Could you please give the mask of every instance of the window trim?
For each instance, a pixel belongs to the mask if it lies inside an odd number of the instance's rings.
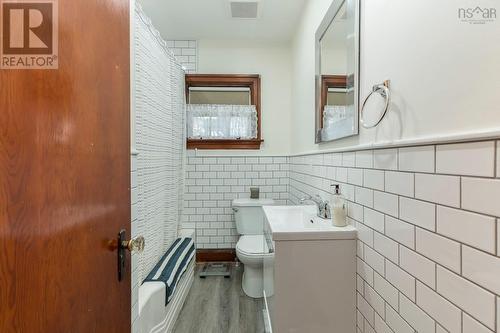
[[[189,87],[243,87],[250,88],[251,104],[255,105],[257,113],[257,138],[240,140],[232,139],[187,139],[187,149],[260,149],[263,140],[261,136],[261,84],[260,75],[256,74],[252,74],[248,75],[244,74],[185,74],[185,85],[186,101],[189,101]]]

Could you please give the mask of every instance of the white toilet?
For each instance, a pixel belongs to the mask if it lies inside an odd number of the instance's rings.
[[[236,199],[232,201],[233,212],[234,210],[237,231],[241,235],[236,245],[236,253],[239,260],[243,263],[244,267],[242,282],[242,288],[246,295],[255,298],[263,297],[263,260],[274,256],[270,253],[263,234],[264,222],[264,214],[261,206],[274,205],[274,200],[270,199]]]

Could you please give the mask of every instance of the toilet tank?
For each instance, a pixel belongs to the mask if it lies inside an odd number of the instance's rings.
[[[237,232],[242,235],[256,235],[263,234],[264,220],[264,214],[261,206],[274,205],[274,199],[235,199],[232,203],[233,213],[234,211]]]

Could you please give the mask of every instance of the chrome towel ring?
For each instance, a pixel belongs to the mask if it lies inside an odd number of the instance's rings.
[[[388,110],[390,104],[391,98],[390,84],[390,80],[386,80],[382,83],[373,86],[372,90],[369,94],[365,99],[362,105],[360,117],[360,122],[364,128],[372,128],[377,126],[382,120],[385,116]],[[379,93],[385,100],[385,104],[384,109],[381,115],[377,121],[372,124],[366,124],[364,117],[365,106],[368,100],[374,93]]]

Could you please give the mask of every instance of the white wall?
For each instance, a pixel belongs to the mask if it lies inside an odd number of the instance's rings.
[[[309,1],[292,44],[293,83],[292,152],[294,153],[405,139],[416,139],[500,128],[500,108],[498,99],[500,64],[498,60],[500,53],[500,44],[496,42],[500,33],[500,20],[484,25],[472,25],[460,22],[457,17],[458,7],[471,6],[494,7],[499,3],[491,0],[457,2],[453,0],[441,0],[438,7],[433,0],[410,1],[392,0],[362,1],[361,52],[361,97],[365,96],[371,86],[386,79],[391,79],[394,97],[389,116],[375,129],[368,130],[360,129],[360,136],[320,145],[314,144],[314,33],[332,0]]]
[[[329,7],[331,0],[317,0],[308,2],[304,9],[302,19],[297,28],[295,36],[292,42],[292,148],[292,152],[300,152],[318,149],[314,144],[315,100],[315,34],[318,26],[322,20],[324,15]]]
[[[260,151],[204,151],[202,155],[275,155],[288,154],[291,150],[291,68],[291,54],[289,46],[248,41],[232,41],[198,40],[199,55],[198,62],[199,66],[198,73],[223,74],[261,74],[262,134],[264,142]]]
[[[353,40],[348,38],[347,33],[350,20],[336,20],[331,23],[327,30],[327,31],[320,41],[321,47],[321,75],[346,75],[348,65],[347,61],[348,43]]]
[[[321,71],[321,75],[346,75],[347,71],[347,57],[346,55],[347,49],[344,44],[342,47],[326,47],[322,48]]]

